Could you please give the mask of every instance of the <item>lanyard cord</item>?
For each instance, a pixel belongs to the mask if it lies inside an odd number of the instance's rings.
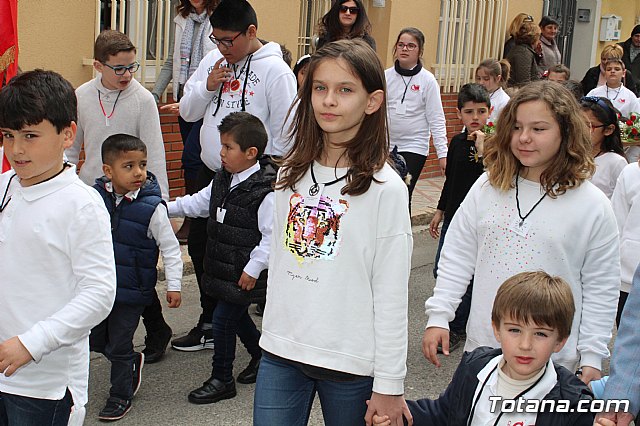
[[[309,194],[310,196],[314,196],[318,194],[319,190],[319,185],[320,185],[316,180],[313,167],[313,161],[310,168],[313,184],[309,189]],[[325,183],[322,184],[325,186],[330,186],[346,178],[346,177],[349,173],[347,172],[345,175],[332,181]]]
[[[3,212],[11,200],[11,196],[7,201],[6,199],[11,182],[15,176],[18,176],[15,174],[10,177],[1,202],[0,203],[0,213]]]
[[[245,79],[243,85],[243,89],[241,95],[241,111],[245,112],[245,93],[248,82],[248,79],[250,70],[250,66],[253,54],[248,56],[248,57],[245,63],[236,76],[236,68],[235,64],[233,65],[234,79],[238,80],[238,77],[245,73]],[[221,83],[218,94],[218,98],[215,111],[214,110],[213,116],[215,116],[219,110],[221,105],[223,90],[225,83]],[[246,72],[244,71],[246,67]]]
[[[114,103],[111,113],[107,116],[105,109],[101,100],[101,94],[100,90],[96,90],[98,91],[98,96],[101,109],[104,116],[108,119],[109,119],[113,116],[119,98],[122,92],[122,90],[119,91]]]
[[[515,190],[516,188],[516,202],[518,214],[521,220],[519,224],[520,227],[523,226],[524,222],[529,216],[533,211],[542,201],[548,194],[548,191],[538,200],[524,217],[522,215],[519,202],[519,191],[518,186],[519,172],[518,170],[516,177]]]
[[[405,87],[402,98],[400,103],[403,104],[403,103],[405,99],[406,93],[410,84],[412,80],[413,76],[411,76],[408,82],[405,82],[404,77],[405,76],[401,76],[403,82],[405,86]]]
[[[612,101],[617,99],[621,91],[622,87],[622,85],[619,87],[616,93],[616,96],[612,99],[609,98],[609,89],[608,84],[605,84],[606,88],[606,97]]]

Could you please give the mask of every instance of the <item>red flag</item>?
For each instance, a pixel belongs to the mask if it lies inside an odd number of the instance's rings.
[[[18,42],[17,19],[17,0],[0,0],[0,87],[5,85],[11,78],[17,74],[18,66]],[[6,156],[2,155],[2,163],[0,167],[0,172],[3,173],[11,168]],[[2,137],[0,135],[0,142]]]

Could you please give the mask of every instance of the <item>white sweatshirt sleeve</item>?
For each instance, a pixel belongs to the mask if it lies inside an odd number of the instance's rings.
[[[214,66],[215,62],[222,56],[217,49],[204,56],[197,69],[185,84],[183,96],[180,100],[180,116],[185,120],[189,122],[194,122],[203,118],[207,108],[218,91],[207,91],[207,80],[209,73],[209,68]]]
[[[155,240],[161,254],[167,283],[167,291],[181,291],[181,284],[183,268],[180,245],[173,231],[169,218],[167,208],[164,204],[160,203],[157,207],[150,220],[148,232],[148,236]]]
[[[433,295],[425,303],[426,313],[428,317],[427,327],[437,327],[449,329],[449,322],[454,319],[456,310],[474,274],[478,251],[477,220],[477,208],[481,194],[482,185],[487,183],[486,173],[478,179],[469,192],[454,216],[448,228],[438,265],[438,275]]]
[[[612,207],[614,212],[619,233],[621,236],[631,208],[631,204],[627,198],[627,190],[626,173],[623,171],[619,176],[611,199]]]
[[[373,392],[389,395],[402,395],[404,391],[404,379],[406,374],[408,307],[408,285],[411,266],[411,258],[413,243],[408,208],[408,193],[405,186],[382,191],[378,206],[378,228],[376,232],[375,254],[372,266],[371,282],[374,310],[374,327],[375,343]]]
[[[168,207],[169,217],[209,217],[210,200],[213,180],[209,185],[198,192],[196,194],[179,197],[174,201],[168,203]]]
[[[25,332],[18,336],[37,364],[45,355],[62,346],[70,345],[87,336],[92,328],[101,322],[110,312],[115,299],[116,281],[115,262],[110,230],[110,219],[105,207],[92,203],[79,210],[73,219],[74,226],[70,227],[68,234],[69,257],[76,282],[76,296],[61,309],[46,319],[38,322]]]
[[[158,109],[152,94],[142,87],[139,89],[144,91],[140,97],[141,109],[138,116],[139,122],[139,138],[144,142],[147,147],[147,167],[156,177],[161,190],[162,197],[165,201],[169,201],[169,189],[168,178],[166,168],[166,161],[163,136],[161,130]]]
[[[274,193],[270,192],[263,200],[258,209],[258,227],[261,233],[262,237],[258,246],[253,249],[250,254],[250,260],[244,268],[244,272],[250,276],[257,279],[262,271],[268,267],[270,246],[273,226],[274,200]]]
[[[436,150],[438,158],[446,158],[448,149],[448,143],[446,129],[446,122],[440,94],[440,88],[434,76],[429,72],[429,78],[426,89],[424,92],[425,99],[424,100],[426,108],[425,111],[425,117],[428,123],[434,146]]]
[[[272,136],[270,155],[283,156],[288,153],[291,147],[287,135],[289,127],[293,118],[294,110],[286,121],[288,112],[295,98],[297,91],[297,85],[294,74],[290,72],[286,72],[276,78],[267,90],[268,95],[268,106],[270,113],[269,123],[270,133]]]

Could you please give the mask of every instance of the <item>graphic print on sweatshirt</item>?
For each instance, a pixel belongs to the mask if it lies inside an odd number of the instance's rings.
[[[217,105],[219,95],[222,97],[220,108],[235,110],[239,111],[242,110],[242,100],[244,96],[245,108],[251,105],[252,99],[255,94],[255,88],[261,81],[255,72],[250,70],[248,74],[245,71],[246,63],[237,73],[237,77],[233,76],[230,81],[224,82],[222,89],[222,94],[220,95],[220,91],[217,91],[211,101],[214,106]],[[213,66],[209,70],[210,73],[213,68]],[[212,111],[216,110],[215,106]]]
[[[340,247],[342,237],[340,230],[342,216],[348,211],[349,207],[347,200],[341,199],[337,202],[327,196],[321,195],[317,206],[306,206],[304,197],[298,193],[294,193],[290,198],[290,208],[287,220],[284,244],[286,248],[296,259],[300,263],[316,261],[316,259],[331,260],[335,257]]]

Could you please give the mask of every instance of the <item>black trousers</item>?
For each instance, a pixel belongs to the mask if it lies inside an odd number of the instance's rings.
[[[416,185],[427,158],[426,156],[409,152],[397,152],[405,159],[408,171],[411,175],[411,179],[408,187],[409,195],[409,209],[411,213],[411,199],[413,191]]]

